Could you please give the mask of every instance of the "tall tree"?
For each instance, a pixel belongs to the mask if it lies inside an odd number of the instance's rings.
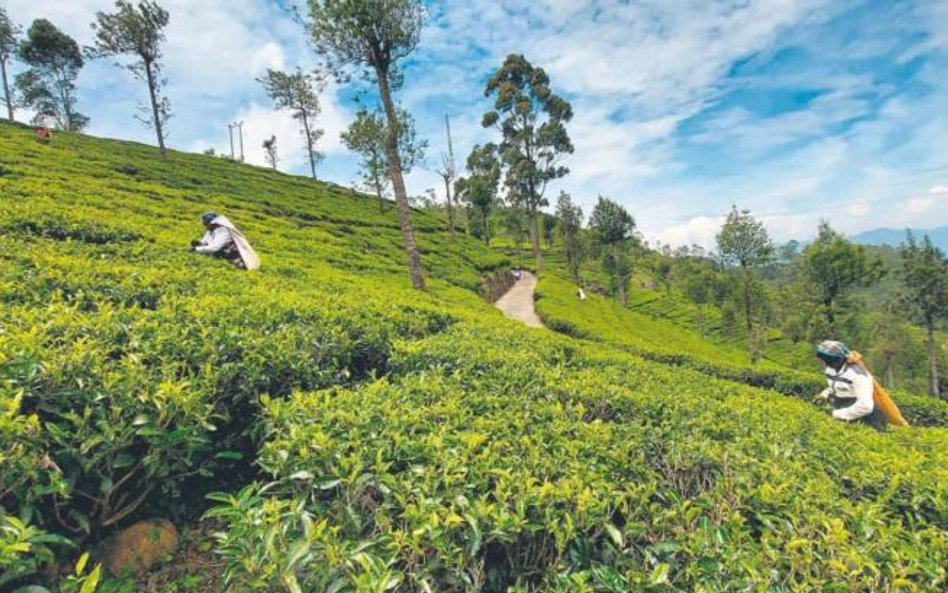
[[[567,263],[570,273],[574,280],[578,282],[582,253],[580,234],[583,218],[583,212],[579,205],[574,203],[566,192],[561,191],[557,200],[556,215],[559,220],[559,229],[563,240]]]
[[[277,145],[277,138],[274,134],[268,139],[263,141],[262,146],[264,148],[266,161],[268,162],[273,170],[277,169],[278,160]]]
[[[475,145],[467,159],[466,166],[468,173],[467,177],[458,179],[455,185],[455,196],[467,203],[473,215],[469,217],[473,234],[484,239],[486,245],[490,245],[490,214],[498,202],[498,189],[501,173],[501,166],[497,153],[497,146],[489,143],[485,145]]]
[[[543,222],[542,224],[544,240],[548,249],[553,247],[555,239],[555,231],[557,224],[557,220],[555,216],[545,214],[541,214]]]
[[[355,119],[341,135],[341,139],[347,148],[360,156],[362,185],[374,192],[378,199],[380,212],[384,209],[384,199],[390,180],[386,145],[388,132],[385,117],[381,110],[370,111],[364,107],[359,109]],[[396,107],[400,123],[398,149],[402,171],[408,173],[422,159],[427,148],[427,141],[418,139],[416,135],[414,121],[410,114],[401,107]]]
[[[368,2],[364,0],[308,0],[310,22],[308,28],[316,50],[325,60],[325,67],[343,80],[356,68],[375,79],[387,120],[386,148],[390,177],[393,188],[413,286],[418,289],[425,289],[423,268],[411,221],[411,214],[398,147],[401,125],[392,92],[400,86],[403,76],[397,65],[416,49],[427,13],[422,0],[390,0]]]
[[[599,196],[590,218],[589,227],[594,243],[602,249],[604,270],[609,274],[613,293],[624,305],[628,305],[628,286],[633,271],[628,258],[628,246],[633,237],[635,222],[632,216],[617,202]]]
[[[88,51],[91,58],[128,56],[132,58],[131,63],[117,65],[124,67],[136,78],[147,83],[150,105],[141,109],[150,115],[139,118],[145,125],[154,129],[161,153],[165,153],[166,126],[170,116],[170,102],[160,91],[165,82],[161,76],[161,44],[165,39],[163,31],[169,21],[169,14],[153,0],[141,0],[137,6],[126,0],[115,0],[115,13],[96,12],[96,20],[92,25],[95,35],[95,45]]]
[[[534,66],[521,55],[509,54],[501,67],[488,80],[485,90],[485,96],[495,96],[493,109],[484,114],[482,127],[497,127],[501,133],[500,154],[505,167],[505,183],[509,189],[508,193],[529,215],[530,232],[537,271],[542,269],[542,257],[538,219],[539,208],[548,205],[543,196],[547,183],[567,175],[568,169],[560,163],[566,155],[574,151],[564,124],[572,118],[572,109],[569,103],[551,90],[549,77],[543,69]]]
[[[308,158],[313,179],[317,179],[316,164],[323,156],[315,147],[316,142],[322,137],[324,130],[315,127],[315,121],[321,111],[319,100],[319,82],[314,75],[298,69],[292,73],[268,69],[265,75],[257,80],[263,85],[269,97],[274,100],[278,108],[291,110],[293,118],[300,122],[302,127],[301,132],[306,142]]]
[[[907,237],[907,242],[900,247],[902,266],[901,278],[904,289],[904,299],[914,314],[924,325],[926,330],[929,362],[928,376],[930,393],[936,397],[940,396],[938,360],[938,345],[935,339],[935,329],[940,320],[948,318],[948,263],[943,252],[933,244],[927,234],[919,245],[910,231]]]
[[[509,237],[514,243],[517,253],[518,266],[522,267],[523,261],[522,245],[528,233],[528,229],[524,219],[524,212],[516,207],[510,207],[505,210],[504,221],[505,229]]]
[[[741,284],[740,290],[743,316],[747,332],[751,361],[756,362],[761,354],[756,347],[754,309],[754,294],[757,290],[753,269],[767,263],[773,258],[774,247],[763,224],[752,216],[748,210],[740,210],[734,205],[716,238],[720,255],[726,264],[738,266],[740,270]]]
[[[837,313],[846,298],[855,288],[871,286],[880,280],[886,271],[880,258],[871,258],[864,246],[852,243],[831,228],[827,221],[821,221],[816,239],[804,249],[802,259],[805,275],[816,291],[816,299],[823,310],[828,332],[831,337],[835,336],[837,329]]]
[[[35,123],[45,123],[51,121],[61,129],[69,131],[81,131],[89,121],[87,117],[76,111],[75,82],[84,62],[77,42],[46,19],[37,19],[32,24],[18,50],[18,58],[30,68],[17,75],[15,82],[24,103],[36,110]]]
[[[4,96],[4,101],[7,107],[8,119],[14,121],[14,103],[11,92],[8,77],[8,68],[9,62],[16,52],[21,29],[11,21],[5,9],[0,6],[0,74],[2,77]]]

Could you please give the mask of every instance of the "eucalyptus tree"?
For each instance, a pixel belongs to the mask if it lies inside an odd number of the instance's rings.
[[[572,118],[572,108],[566,100],[552,91],[549,77],[543,69],[533,65],[523,55],[509,54],[499,69],[487,81],[485,95],[494,97],[493,108],[483,116],[482,125],[486,128],[495,127],[501,134],[499,152],[505,167],[504,181],[509,195],[529,216],[529,227],[537,271],[541,271],[543,263],[538,218],[540,208],[549,204],[543,197],[547,184],[566,175],[569,171],[562,163],[563,158],[574,150],[564,124]]]
[[[92,25],[95,35],[95,45],[88,50],[91,57],[131,57],[131,62],[116,64],[126,68],[136,78],[146,83],[149,95],[149,108],[143,108],[149,115],[140,119],[146,125],[154,129],[160,150],[164,154],[166,150],[167,123],[171,116],[170,103],[167,97],[162,95],[162,87],[166,82],[162,77],[161,59],[162,55],[161,46],[165,39],[163,31],[169,21],[169,13],[153,0],[143,0],[136,5],[126,0],[116,0],[114,13],[96,12],[96,20]]]
[[[423,268],[411,220],[411,211],[404,180],[403,168],[398,148],[402,125],[392,93],[401,86],[404,77],[399,64],[416,50],[427,13],[424,3],[420,0],[393,0],[377,1],[355,0],[308,0],[308,30],[317,54],[323,59],[323,67],[341,81],[349,81],[352,74],[358,73],[375,82],[387,121],[386,148],[389,174],[393,189],[413,287],[424,290],[425,285]]]

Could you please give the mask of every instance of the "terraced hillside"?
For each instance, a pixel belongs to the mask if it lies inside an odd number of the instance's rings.
[[[29,129],[0,124],[0,525],[0,588],[57,580],[40,566],[93,548],[98,540],[142,517],[165,516],[184,526],[203,513],[216,530],[222,577],[233,591],[936,591],[948,583],[948,429],[938,426],[883,432],[840,424],[807,400],[760,387],[738,362],[717,360],[699,339],[668,335],[680,360],[666,359],[660,345],[626,343],[620,325],[632,320],[619,310],[611,320],[570,304],[570,284],[554,273],[541,280],[540,314],[571,335],[527,328],[505,318],[476,294],[483,277],[508,265],[505,259],[421,212],[414,214],[431,286],[424,294],[410,289],[394,212],[348,190],[203,156],[172,153],[165,161],[150,147],[62,134],[49,147],[36,144]],[[241,227],[262,255],[263,269],[253,274],[186,252],[203,210],[224,212]],[[586,303],[605,314],[610,304],[595,297]],[[100,585],[120,591],[121,578]],[[667,327],[655,320],[656,339]]]

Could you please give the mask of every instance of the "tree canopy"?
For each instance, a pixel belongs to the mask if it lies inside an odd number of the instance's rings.
[[[160,150],[165,153],[166,125],[170,117],[170,101],[160,93],[164,82],[161,77],[161,46],[165,39],[163,31],[169,21],[169,13],[152,0],[141,0],[137,6],[126,0],[116,0],[114,13],[96,12],[96,20],[92,25],[95,35],[95,45],[88,51],[91,57],[109,57],[132,56],[133,62],[124,65],[134,76],[147,84],[149,93],[150,114],[141,120],[148,126],[154,128]]]
[[[319,88],[321,83],[316,76],[298,69],[290,73],[272,69],[268,69],[264,76],[258,79],[268,95],[275,103],[278,108],[291,110],[293,118],[300,122],[302,134],[306,143],[308,159],[313,179],[317,178],[316,163],[322,159],[322,154],[314,147],[324,133],[323,129],[315,127],[315,121],[321,112],[319,97]]]
[[[482,127],[496,127],[500,132],[499,154],[505,168],[504,182],[511,200],[530,214],[530,229],[537,269],[543,268],[537,214],[539,209],[548,204],[543,196],[547,184],[568,174],[568,168],[562,164],[562,159],[574,150],[564,124],[572,118],[572,108],[566,100],[552,91],[549,78],[544,69],[534,66],[523,55],[509,54],[499,69],[490,77],[485,88],[485,96],[494,97],[492,109],[485,113],[482,120]]]
[[[16,83],[24,104],[36,110],[35,123],[53,123],[61,129],[69,131],[80,131],[88,124],[88,117],[76,111],[75,81],[85,62],[77,42],[46,19],[37,19],[32,24],[18,50],[18,58],[30,68],[16,76]]]

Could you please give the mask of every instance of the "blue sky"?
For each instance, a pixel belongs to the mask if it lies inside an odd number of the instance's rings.
[[[522,53],[549,72],[554,88],[572,102],[575,116],[568,128],[577,150],[566,162],[572,174],[547,191],[568,190],[588,211],[599,193],[622,202],[633,214],[646,238],[677,244],[697,242],[710,246],[723,214],[735,203],[761,217],[776,240],[811,237],[821,216],[847,234],[882,226],[935,227],[948,222],[948,1],[737,0],[567,1],[497,2],[486,0],[431,2],[429,19],[420,47],[408,65],[400,100],[416,117],[420,133],[430,141],[429,163],[408,176],[409,193],[444,192],[435,170],[444,147],[443,114],[451,115],[456,153],[461,161],[473,144],[497,139],[478,124],[489,103],[482,95],[484,81],[509,52]],[[243,120],[248,161],[263,163],[262,140],[276,133],[284,170],[304,173],[303,143],[289,114],[275,112],[255,80],[266,67],[310,67],[316,62],[288,8],[290,0],[163,0],[171,16],[165,55],[173,113],[169,143],[180,150],[228,149],[227,122]],[[89,64],[80,77],[80,109],[93,118],[88,133],[153,142],[151,134],[134,120],[136,104],[145,98],[145,88],[106,61]],[[318,171],[323,178],[350,185],[357,179],[356,162],[337,139],[355,111],[353,88],[327,88],[321,124],[326,132],[320,148],[327,154]],[[14,19],[26,26],[35,17],[45,16],[83,43],[90,43],[93,12],[111,9],[111,0],[0,0]]]

